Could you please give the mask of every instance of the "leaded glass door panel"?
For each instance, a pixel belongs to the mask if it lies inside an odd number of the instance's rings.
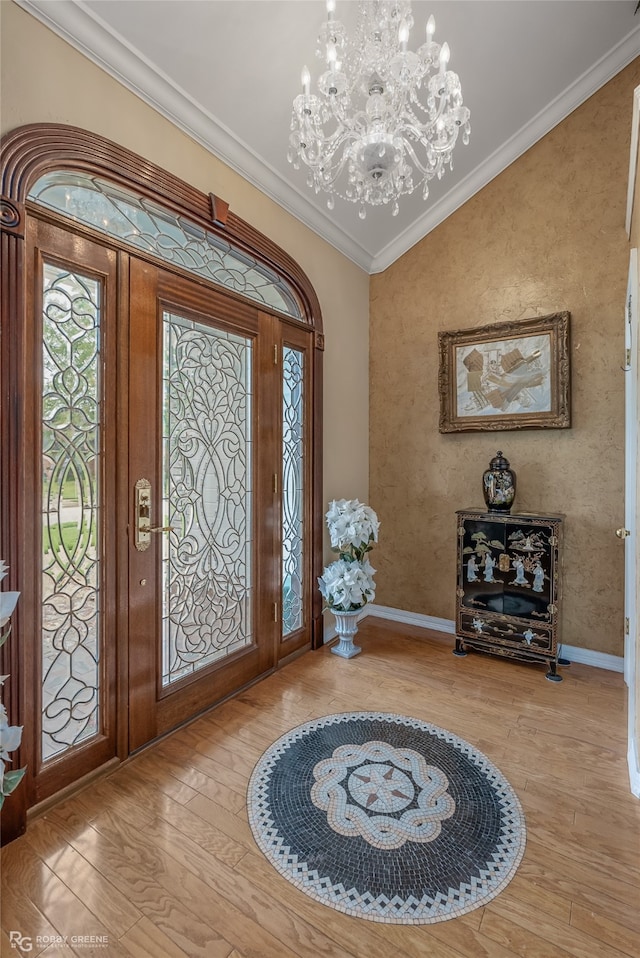
[[[308,331],[282,323],[281,338],[281,404],[282,438],[281,448],[282,492],[281,570],[282,578],[282,603],[280,659],[309,643],[312,591],[316,586],[312,573],[310,538],[312,526],[310,491],[312,484],[311,438],[313,427],[311,398],[313,394],[313,335]]]
[[[129,377],[130,434],[129,439],[130,513],[129,558],[130,628],[129,651],[130,713],[130,749],[137,748],[256,678],[274,664],[276,582],[268,576],[277,549],[270,531],[278,502],[268,476],[276,449],[268,430],[258,430],[259,415],[268,405],[268,368],[264,360],[272,319],[231,297],[215,293],[149,264],[132,259]]]
[[[24,695],[32,705],[24,737],[33,784],[33,799],[37,802],[116,756],[116,635],[115,566],[116,460],[113,454],[116,425],[115,374],[117,253],[46,223],[30,221],[26,247],[31,268],[23,346],[25,358],[22,396],[24,404],[24,497],[34,507],[26,510],[22,532],[24,547],[30,559],[23,589],[22,623],[26,660],[32,667],[23,672]]]

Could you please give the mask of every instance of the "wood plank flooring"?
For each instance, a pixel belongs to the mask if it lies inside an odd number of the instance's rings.
[[[328,651],[310,652],[29,823],[27,834],[2,850],[1,955],[23,954],[10,941],[11,930],[31,939],[30,956],[121,958],[421,958],[636,958],[640,953],[640,803],[628,791],[625,689],[622,675],[576,664],[562,670],[563,683],[546,682],[543,668],[472,654],[463,659],[451,655],[452,637],[368,617],[360,626],[361,656],[346,662]],[[295,725],[333,712],[362,710],[399,712],[448,729],[485,753],[516,789],[526,816],[527,846],[522,863],[508,887],[487,905],[455,920],[420,926],[387,925],[351,918],[313,901],[279,875],[256,847],[247,821],[246,792],[250,772],[266,747]],[[64,949],[54,939],[68,936]]]

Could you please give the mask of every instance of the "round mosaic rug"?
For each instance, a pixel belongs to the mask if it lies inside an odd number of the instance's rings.
[[[456,917],[487,903],[508,885],[522,859],[526,838],[524,818],[518,797],[498,769],[478,750],[446,730],[410,717],[387,713],[355,712],[330,715],[303,724],[282,736],[264,753],[252,773],[248,790],[249,821],[258,846],[276,869],[299,889],[316,900],[346,914],[378,922],[410,924],[434,923]]]

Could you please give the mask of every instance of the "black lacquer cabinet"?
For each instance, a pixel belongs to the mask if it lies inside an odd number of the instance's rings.
[[[515,515],[477,510],[457,511],[457,556],[456,655],[465,655],[467,648],[488,652],[521,660],[546,663],[549,667],[545,677],[553,681],[562,681],[557,672],[561,591],[561,565],[563,516]]]

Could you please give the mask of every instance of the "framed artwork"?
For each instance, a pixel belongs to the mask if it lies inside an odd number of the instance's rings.
[[[440,414],[439,429],[441,433],[472,431],[509,430],[531,428],[570,428],[570,354],[569,350],[570,312],[559,313],[516,322],[498,323],[479,328],[439,333],[439,380]]]

